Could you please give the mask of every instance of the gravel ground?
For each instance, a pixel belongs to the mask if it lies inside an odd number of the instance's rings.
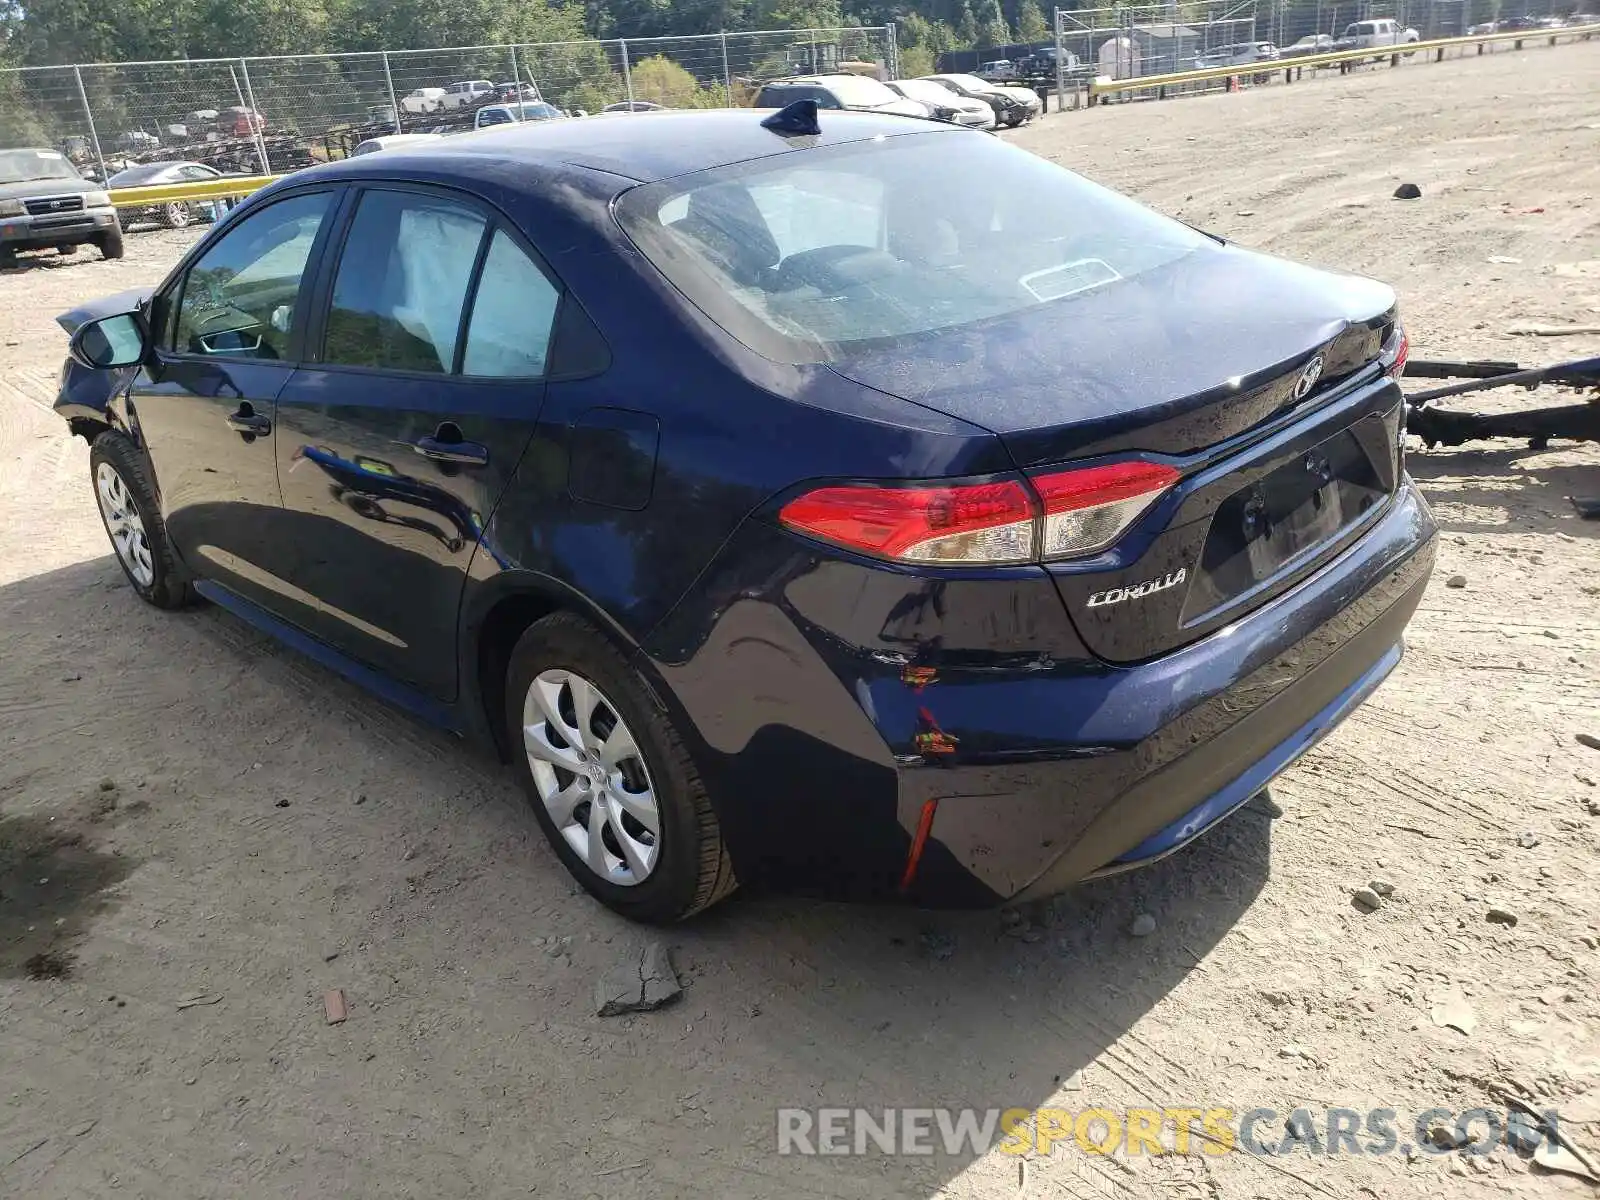
[[[1481,448],[1412,457],[1444,528],[1440,566],[1399,673],[1337,734],[1203,843],[1145,872],[1095,885],[1022,919],[855,909],[776,899],[739,900],[671,934],[685,997],[657,1013],[599,1020],[594,982],[644,940],[575,891],[502,773],[210,608],[169,616],[138,604],[108,554],[87,487],[86,453],[47,411],[63,342],[50,317],[75,301],[158,278],[195,232],[130,235],[125,261],[37,260],[0,281],[0,947],[0,1195],[658,1197],[1592,1195],[1590,1186],[1512,1155],[1211,1155],[1099,1158],[1070,1147],[1046,1156],[778,1158],[774,1106],[1263,1107],[1280,1115],[1257,1130],[1275,1140],[1292,1108],[1397,1109],[1403,1142],[1421,1110],[1498,1107],[1501,1087],[1561,1110],[1573,1140],[1600,1156],[1599,752],[1575,740],[1600,731],[1597,526],[1576,520],[1563,497],[1600,491],[1596,449]],[[1014,136],[1018,143],[1240,242],[1389,279],[1402,291],[1415,355],[1546,360],[1600,351],[1600,338],[1513,338],[1518,321],[1596,323],[1600,295],[1600,43],[1331,78],[1295,88],[1060,114]],[[1351,899],[1374,879],[1395,885],[1371,913]],[[326,1024],[322,995],[343,988],[349,1020]],[[1400,181],[1420,184],[1420,201],[1389,199]]]

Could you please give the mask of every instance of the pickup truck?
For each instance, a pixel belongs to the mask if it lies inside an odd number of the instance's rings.
[[[1403,28],[1395,19],[1374,19],[1353,22],[1346,26],[1341,37],[1336,42],[1337,49],[1350,50],[1388,47],[1418,42],[1421,38],[1416,28]]]
[[[96,245],[105,259],[123,258],[123,236],[118,216],[103,185],[85,180],[64,154],[52,149],[0,149],[0,264],[11,265],[16,252],[51,248],[68,255],[85,243]]]

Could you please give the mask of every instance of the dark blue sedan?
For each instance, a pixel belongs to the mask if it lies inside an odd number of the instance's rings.
[[[745,110],[520,125],[303,170],[252,197],[203,238],[160,286],[64,314],[73,343],[57,409],[92,446],[92,480],[115,551],[136,592],[163,609],[204,597],[417,713],[493,747],[510,763],[559,856],[588,891],[622,914],[651,922],[683,919],[744,884],[965,906],[1037,897],[1171,853],[1250,798],[1361,702],[1394,666],[1432,564],[1435,523],[1403,468],[1401,392],[1406,343],[1390,288],[1228,246],[982,133],[902,117],[815,110],[804,102],[777,116]]]

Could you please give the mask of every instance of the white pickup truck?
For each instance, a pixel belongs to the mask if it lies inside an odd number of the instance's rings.
[[[1353,22],[1346,26],[1341,37],[1336,42],[1337,49],[1344,50],[1364,49],[1402,45],[1418,42],[1421,38],[1416,28],[1403,28],[1395,19],[1372,19]]]

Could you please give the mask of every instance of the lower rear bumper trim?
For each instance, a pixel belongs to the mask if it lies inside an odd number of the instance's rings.
[[[1250,800],[1327,735],[1386,679],[1402,659],[1403,643],[1397,643],[1310,720],[1228,785],[1197,805],[1177,821],[1156,832],[1107,865],[1087,874],[1086,879],[1101,878],[1146,866],[1186,847]]]

